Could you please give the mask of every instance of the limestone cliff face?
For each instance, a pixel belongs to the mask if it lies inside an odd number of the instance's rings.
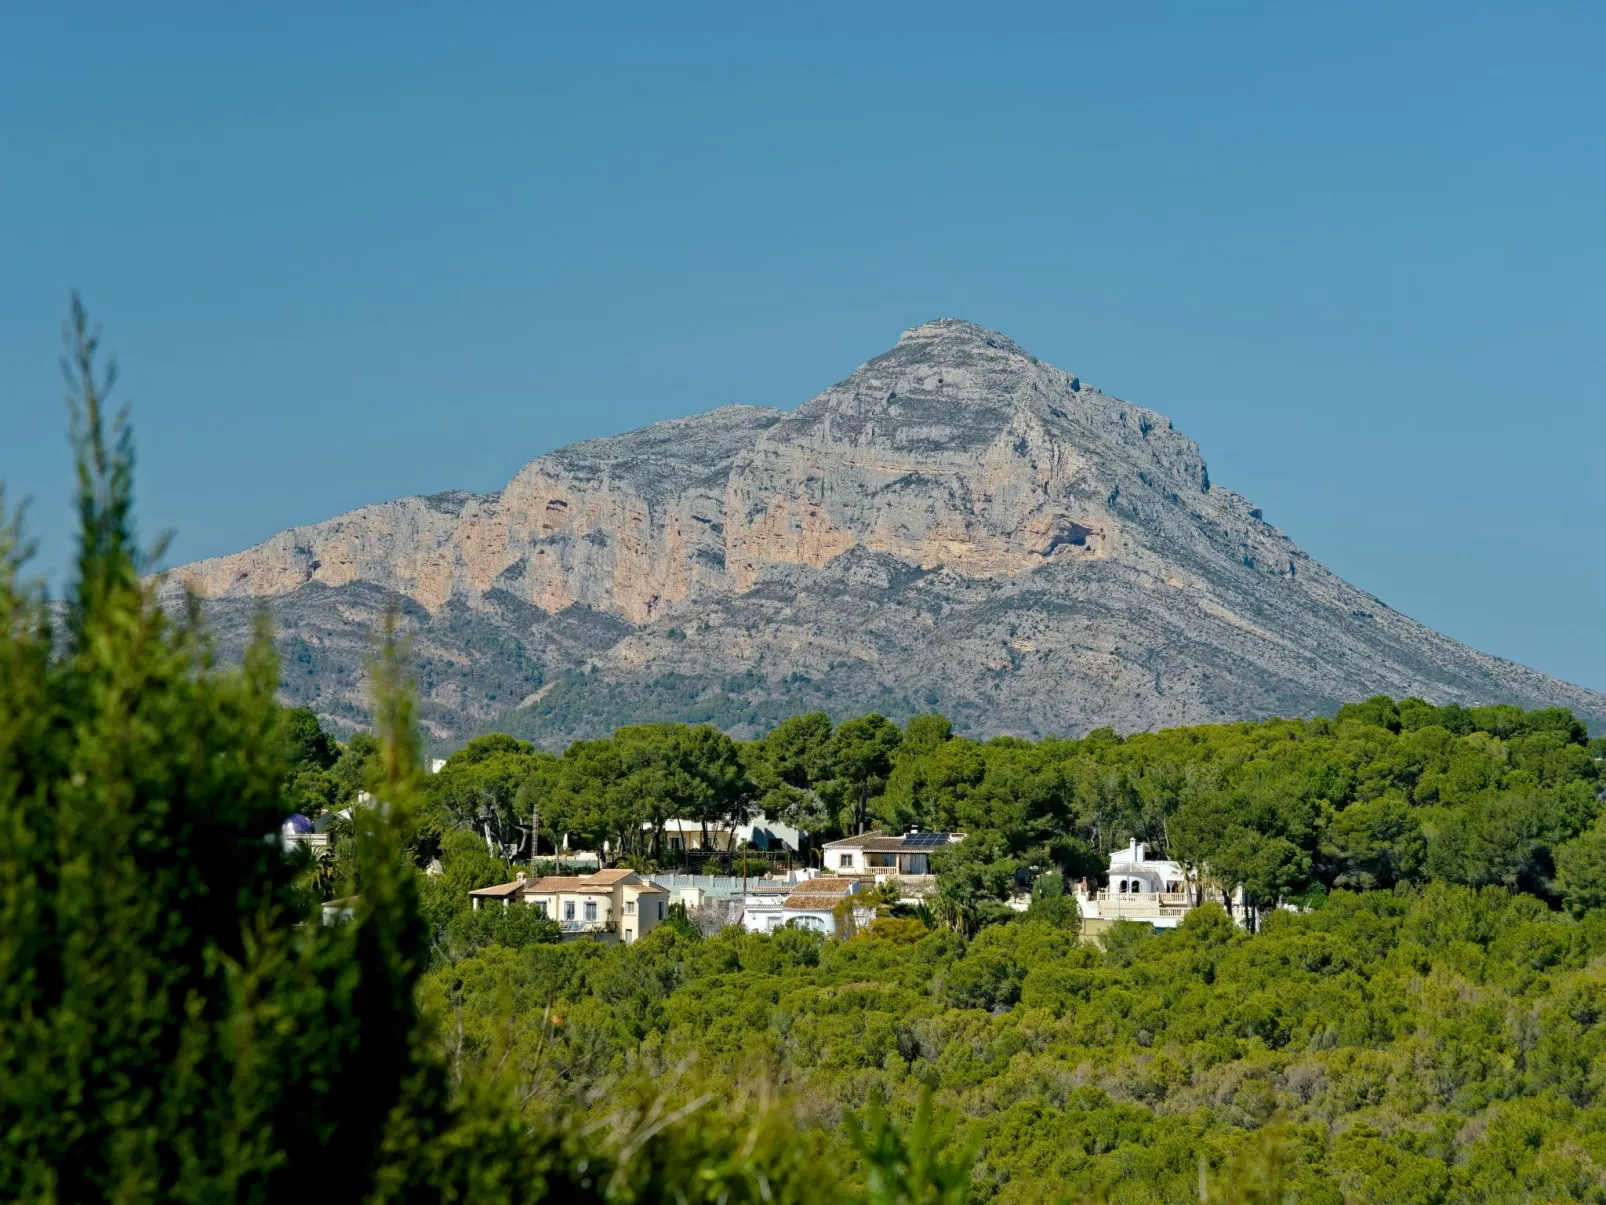
[[[740,449],[782,416],[779,411],[731,406],[704,416],[664,423],[637,433],[585,443],[532,461],[496,496],[450,492],[369,506],[320,524],[291,529],[247,551],[182,567],[172,575],[206,598],[279,598],[312,583],[338,588],[359,580],[398,592],[434,613],[455,598],[471,603],[495,588],[553,613],[578,604],[614,613],[634,623],[648,622],[668,604],[723,583],[723,510],[731,464]]]
[[[372,622],[384,597],[403,596],[420,643],[427,719],[442,741],[466,734],[522,702],[511,723],[558,740],[631,719],[683,714],[752,729],[805,705],[909,711],[940,705],[975,731],[1064,732],[1108,722],[1125,728],[1316,709],[1379,690],[1469,701],[1559,702],[1602,721],[1606,698],[1466,649],[1397,614],[1314,563],[1242,498],[1212,483],[1198,448],[1162,416],[1109,396],[988,330],[948,319],[909,330],[892,349],[792,412],[739,406],[576,445],[530,462],[498,495],[444,493],[369,506],[321,524],[293,529],[241,553],[184,566],[172,575],[208,599],[223,628],[239,620],[249,599],[272,599],[291,655],[312,668],[286,687],[344,719],[360,716],[353,634]]]
[[[184,566],[176,575],[205,597],[282,597],[310,582],[339,587],[360,580],[400,592],[433,612],[454,597],[473,599],[496,587],[552,613],[581,603],[641,625],[689,597],[726,590],[747,591],[769,570],[793,565],[818,569],[855,546],[972,574],[1013,574],[1055,559],[1072,561],[1140,551],[1142,539],[1123,541],[1119,499],[1185,492],[1216,513],[1226,495],[1211,497],[1199,450],[1162,417],[1104,396],[1067,373],[1036,362],[1012,342],[965,323],[943,321],[910,330],[895,348],[793,413],[737,406],[566,449],[531,462],[496,496],[450,492],[370,506],[318,525],[289,530],[245,552]],[[1260,536],[1237,514],[1246,539]]]

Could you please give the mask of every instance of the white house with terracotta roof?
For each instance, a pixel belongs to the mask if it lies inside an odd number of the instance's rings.
[[[765,933],[788,927],[798,927],[834,936],[837,930],[837,908],[846,900],[853,900],[852,909],[855,922],[862,927],[875,918],[875,907],[867,901],[859,902],[856,898],[864,895],[875,885],[872,879],[834,875],[818,875],[804,881],[791,885],[756,882],[750,886],[744,900],[742,923],[747,932]]]
[[[872,832],[828,842],[822,847],[825,870],[845,874],[920,876],[931,874],[930,855],[936,850],[963,841],[965,834],[941,832],[924,833],[916,831],[900,836]]]
[[[558,923],[565,939],[583,937],[632,943],[656,927],[666,916],[670,892],[627,869],[613,869],[577,876],[544,876],[531,879],[521,874],[515,881],[470,892],[473,907],[522,905],[534,907]]]

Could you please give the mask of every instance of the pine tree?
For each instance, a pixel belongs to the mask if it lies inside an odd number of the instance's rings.
[[[107,416],[115,370],[98,370],[98,337],[76,299],[65,335],[78,489],[79,544],[74,579],[62,608],[21,577],[26,550],[15,519],[0,534],[0,1053],[0,1198],[53,1201],[270,1200],[308,1191],[353,1200],[408,1177],[397,1134],[445,1124],[444,1088],[432,1084],[412,990],[425,961],[411,870],[395,851],[416,777],[407,701],[391,656],[383,790],[394,807],[364,810],[355,834],[363,890],[351,925],[318,925],[278,843],[284,773],[274,697],[277,671],[264,624],[238,672],[217,671],[195,606],[175,619],[162,610],[132,523],[133,448],[126,412]]]

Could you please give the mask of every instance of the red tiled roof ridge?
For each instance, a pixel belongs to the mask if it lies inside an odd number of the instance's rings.
[[[525,890],[547,891],[558,890],[579,890],[586,884],[585,876],[545,876],[537,878],[522,880]]]
[[[799,893],[788,897],[783,904],[783,908],[809,910],[831,910],[845,900],[854,900],[854,896],[850,894],[823,895],[819,894]],[[867,908],[871,907],[868,901],[855,900],[855,905]]]
[[[651,894],[659,893],[668,894],[667,889],[646,880],[630,881],[636,877],[634,871],[622,868],[595,872],[586,875],[572,876],[551,875],[532,878],[524,877],[513,881],[470,891],[470,895],[493,896],[506,896],[522,891],[539,894],[560,891],[606,894],[622,883],[627,883],[642,893]]]
[[[469,895],[484,895],[511,894],[525,885],[526,880],[520,879],[510,882],[472,890]]]

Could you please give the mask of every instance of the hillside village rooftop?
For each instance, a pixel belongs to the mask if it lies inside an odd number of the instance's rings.
[[[931,873],[930,855],[933,851],[963,841],[964,833],[914,831],[901,836],[873,832],[829,842],[822,846],[824,869],[841,873],[862,872],[903,875],[927,875]]]
[[[556,920],[565,938],[585,936],[631,943],[657,926],[667,915],[668,890],[642,878],[629,869],[620,868],[576,876],[548,876],[529,878],[522,875],[514,881],[469,892],[475,910],[491,902],[507,907],[517,900]]]

